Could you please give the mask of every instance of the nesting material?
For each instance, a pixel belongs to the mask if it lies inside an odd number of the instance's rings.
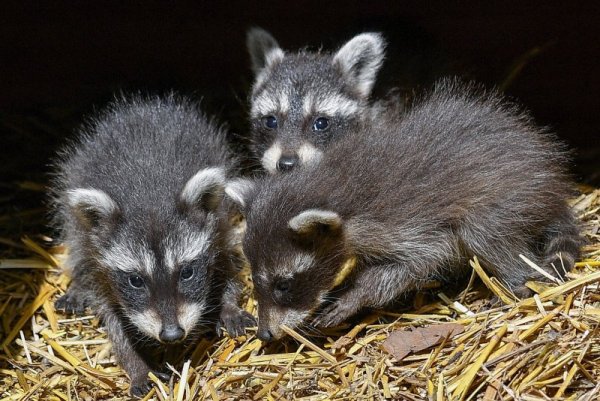
[[[441,288],[427,290],[431,296],[417,295],[412,304],[396,312],[376,311],[351,324],[320,335],[286,328],[287,340],[274,344],[264,345],[250,332],[242,338],[201,339],[173,370],[169,383],[151,374],[153,387],[144,400],[342,400],[365,399],[442,400],[598,400],[600,394],[600,189],[581,195],[571,203],[582,222],[589,243],[567,282],[529,283],[536,296],[519,301],[494,278],[487,275],[476,259],[472,259],[473,274],[466,288],[454,295]],[[65,249],[48,247],[43,237],[26,239],[20,244],[5,238],[2,244],[14,244],[14,255],[8,254],[0,263],[0,400],[75,400],[128,399],[129,380],[111,355],[110,345],[98,319],[92,315],[79,317],[65,315],[54,310],[53,303],[67,288],[68,278],[61,274],[60,266],[64,258]],[[411,331],[449,323],[463,327],[425,346],[413,348],[399,361],[384,349],[383,344],[393,331]],[[256,313],[256,305],[248,289],[244,302],[248,312]],[[537,268],[523,254],[523,269]]]

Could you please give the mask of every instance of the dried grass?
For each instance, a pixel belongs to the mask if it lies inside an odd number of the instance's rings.
[[[466,289],[456,295],[430,290],[436,297],[431,299],[419,294],[405,313],[373,312],[354,325],[337,329],[324,336],[309,338],[286,327],[288,340],[266,346],[253,336],[201,340],[174,373],[170,382],[164,383],[152,375],[154,387],[144,400],[327,400],[383,399],[428,400],[600,400],[600,189],[583,195],[573,201],[573,208],[581,219],[590,244],[584,248],[584,256],[564,283],[530,283],[536,296],[519,301],[497,281],[487,276],[475,258],[471,263],[474,273]],[[105,333],[94,316],[70,317],[54,311],[53,302],[66,288],[68,280],[60,271],[64,249],[49,246],[41,236],[34,241],[26,237],[20,245],[6,238],[0,241],[15,252],[0,262],[0,342],[0,400],[75,400],[128,399],[128,379],[120,367],[115,364]],[[441,322],[453,322],[464,326],[465,332],[432,348],[396,361],[380,347],[391,331]],[[256,313],[255,303],[247,294],[245,304],[249,312]],[[492,294],[504,302],[503,306],[489,308]],[[524,259],[524,268],[535,268]]]

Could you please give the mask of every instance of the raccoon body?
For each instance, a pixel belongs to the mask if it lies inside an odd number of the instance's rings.
[[[366,33],[355,36],[334,53],[300,51],[295,53],[285,53],[270,34],[261,29],[255,28],[248,33],[247,45],[251,56],[255,80],[250,97],[250,123],[252,152],[269,173],[289,171],[296,165],[312,163],[318,161],[329,144],[372,117],[372,113],[380,114],[384,108],[391,108],[395,112],[401,109],[382,101],[372,106],[369,97],[375,82],[375,77],[383,62],[385,42],[378,33]]]
[[[331,145],[317,164],[296,169],[289,173],[270,176],[254,184],[245,181],[226,189],[244,208],[247,219],[247,231],[242,246],[250,263],[259,306],[259,337],[266,340],[282,337],[281,323],[293,327],[307,323],[310,316],[314,326],[335,326],[364,307],[381,307],[436,276],[451,279],[468,268],[468,260],[476,255],[485,268],[519,296],[527,295],[526,280],[545,278],[521,260],[519,254],[525,255],[553,276],[564,275],[577,258],[582,240],[575,220],[565,202],[572,189],[565,171],[566,154],[552,135],[534,125],[529,117],[497,96],[451,81],[444,81],[398,119],[388,119],[356,129]]]
[[[220,320],[232,335],[240,334],[253,319],[237,306],[240,286],[235,279],[236,267],[232,251],[227,206],[221,199],[227,178],[235,173],[236,161],[227,149],[224,130],[197,110],[197,106],[188,100],[172,95],[164,98],[133,97],[116,101],[104,112],[81,129],[78,141],[64,151],[58,163],[52,189],[55,217],[54,222],[69,250],[67,265],[73,280],[66,294],[57,301],[57,308],[80,313],[88,305],[102,318],[118,359],[132,380],[131,393],[138,396],[149,390],[147,375],[150,370],[160,370],[154,355],[168,352],[170,348],[197,338],[200,329],[210,323],[210,312],[220,307]]]

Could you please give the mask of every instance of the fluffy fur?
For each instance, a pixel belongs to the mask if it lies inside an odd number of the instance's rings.
[[[119,99],[81,129],[78,140],[64,151],[58,163],[52,187],[55,225],[69,249],[68,266],[73,279],[69,290],[57,303],[58,308],[80,313],[88,305],[102,318],[117,358],[132,379],[131,394],[140,396],[148,390],[147,374],[150,370],[166,368],[157,354],[166,354],[175,342],[194,339],[202,326],[209,324],[211,311],[220,308],[220,321],[233,336],[239,334],[254,320],[237,306],[241,286],[234,278],[237,270],[230,244],[231,234],[228,224],[229,211],[221,200],[227,177],[235,172],[236,161],[228,151],[224,130],[200,112],[192,102],[172,95],[165,97]]]
[[[526,280],[545,278],[521,260],[519,254],[525,255],[552,275],[562,275],[573,265],[582,242],[576,222],[565,201],[573,189],[565,172],[566,153],[553,135],[534,125],[531,119],[499,96],[450,81],[444,81],[411,108],[402,118],[387,118],[351,131],[330,146],[316,165],[264,178],[253,189],[246,185],[237,185],[236,199],[242,198],[248,223],[243,249],[250,262],[259,306],[259,337],[266,340],[282,337],[280,323],[296,326],[306,323],[312,314],[314,326],[335,326],[364,307],[381,307],[435,277],[453,278],[466,271],[470,257],[477,256],[484,267],[519,296],[527,295]]]
[[[371,107],[369,98],[377,74],[383,62],[385,42],[378,33],[365,33],[355,36],[334,53],[300,51],[295,53],[285,53],[270,34],[258,27],[248,32],[247,44],[251,57],[255,80],[250,98],[250,114],[252,149],[256,159],[260,160],[264,169],[271,173],[290,170],[295,165],[310,164],[318,160],[323,149],[359,123],[384,109],[382,102],[376,107]],[[314,126],[318,118],[325,118],[328,123],[324,130]],[[274,118],[277,126],[267,122],[267,118]],[[278,163],[287,158],[288,163]]]

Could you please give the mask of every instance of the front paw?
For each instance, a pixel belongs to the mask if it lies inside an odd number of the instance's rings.
[[[342,300],[343,299],[339,299],[334,302],[326,306],[320,311],[316,315],[311,324],[314,327],[320,327],[325,328],[337,326],[358,312],[358,309],[355,303]]]
[[[83,315],[88,304],[85,296],[78,290],[72,287],[67,290],[68,291],[64,295],[55,301],[55,309],[63,311],[70,314]]]
[[[130,395],[137,398],[142,398],[151,390],[152,386],[151,382],[146,378],[142,378],[144,379],[132,380],[130,388]]]
[[[153,370],[152,373],[163,382],[169,382],[170,379],[172,375],[170,372],[160,371]]]
[[[244,334],[246,328],[256,326],[256,319],[251,314],[236,306],[237,307],[224,307],[220,315],[220,321],[217,325],[217,334],[222,336],[222,329],[225,328],[231,337],[237,337]]]

